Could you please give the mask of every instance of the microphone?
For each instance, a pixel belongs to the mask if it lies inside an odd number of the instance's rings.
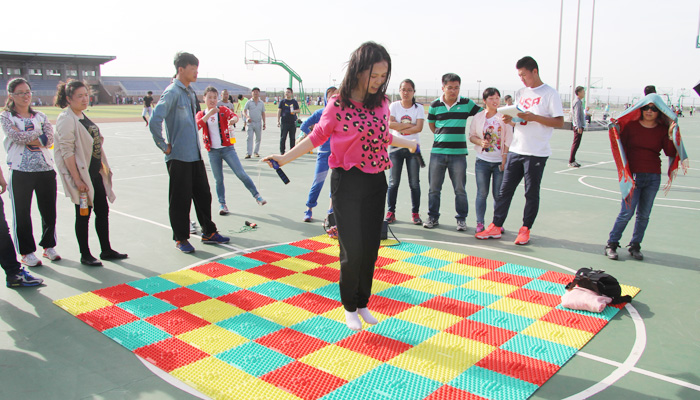
[[[421,169],[426,167],[426,165],[422,155],[420,151],[420,146],[418,145],[417,144],[415,153],[414,154],[417,158]]]
[[[245,221],[245,225],[251,227],[251,229],[253,229],[257,228],[257,224],[249,222],[250,221]]]
[[[279,163],[273,159],[270,160],[270,161],[273,167],[282,181],[285,183],[283,184],[287,184],[291,181],[289,179],[280,167]]]

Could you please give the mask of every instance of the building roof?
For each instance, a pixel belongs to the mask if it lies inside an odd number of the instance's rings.
[[[116,56],[85,55],[50,53],[38,53],[20,52],[0,51],[0,59],[16,60],[21,61],[33,61],[56,62],[96,63],[103,64],[116,59]]]

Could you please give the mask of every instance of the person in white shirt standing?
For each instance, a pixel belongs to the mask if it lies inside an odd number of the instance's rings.
[[[496,202],[493,221],[487,229],[474,235],[478,239],[500,238],[502,226],[506,219],[513,196],[520,182],[525,178],[525,206],[522,226],[514,243],[522,246],[530,242],[530,230],[538,214],[540,185],[547,159],[552,154],[550,141],[554,128],[562,128],[564,121],[561,100],[557,91],[541,81],[537,62],[531,57],[525,56],[515,64],[519,77],[526,86],[518,91],[515,96],[516,102],[524,112],[517,114],[518,120],[515,126],[513,139],[508,154],[498,201]],[[504,122],[509,123],[514,122],[510,116],[504,116]]]
[[[419,175],[420,171],[419,155],[410,152],[409,149],[390,146],[388,150],[392,166],[390,172],[388,192],[388,210],[385,219],[389,224],[396,221],[395,213],[398,190],[404,162],[405,162],[409,181],[412,205],[412,215],[411,220],[413,224],[418,225],[423,224],[419,214],[421,192]],[[423,105],[415,102],[415,83],[410,79],[404,79],[400,85],[400,92],[401,100],[391,103],[389,107],[390,113],[390,130],[392,135],[410,140],[415,140],[419,145],[419,134],[423,128],[425,117],[425,111]]]

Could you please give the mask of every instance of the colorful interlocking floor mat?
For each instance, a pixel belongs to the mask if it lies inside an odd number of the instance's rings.
[[[369,307],[380,322],[355,333],[346,327],[338,290],[339,262],[337,241],[320,236],[178,271],[98,290],[55,301],[57,305],[152,364],[214,399],[319,399],[330,400],[364,399],[527,399],[600,330],[623,306],[609,306],[600,314],[563,309],[559,299],[572,275],[475,257],[406,242],[381,247]],[[623,285],[623,294],[636,295],[639,289]]]

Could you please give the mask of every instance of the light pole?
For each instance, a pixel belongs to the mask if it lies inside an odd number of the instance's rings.
[[[609,106],[610,102],[610,93],[611,87],[607,87],[608,92],[608,96],[607,103]]]
[[[477,80],[478,85],[477,96],[477,102],[480,97],[480,88],[481,80]]]

